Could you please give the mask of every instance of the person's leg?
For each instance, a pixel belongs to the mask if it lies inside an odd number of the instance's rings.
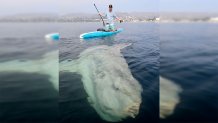
[[[105,31],[110,31],[110,26],[111,25],[107,24],[105,26]]]
[[[114,24],[110,24],[110,27],[111,31],[116,31]]]

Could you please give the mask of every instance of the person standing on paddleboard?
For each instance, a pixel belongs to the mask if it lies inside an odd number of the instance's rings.
[[[104,15],[100,14],[100,16],[102,16],[106,18],[107,18],[106,24],[105,27],[105,31],[116,31],[115,25],[114,24],[114,20],[117,19],[120,23],[124,21],[120,19],[119,19],[112,10],[113,8],[113,7],[110,3],[109,7],[109,11]]]

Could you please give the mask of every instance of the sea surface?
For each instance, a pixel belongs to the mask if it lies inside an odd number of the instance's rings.
[[[179,95],[180,101],[176,107],[173,114],[165,119],[160,121],[167,122],[182,122],[199,123],[203,122],[208,123],[213,122],[218,122],[218,75],[218,34],[218,23],[161,23],[160,26],[160,66],[160,75],[172,81],[181,87],[182,91]]]
[[[58,62],[58,53],[52,55],[53,57],[47,57],[51,55],[43,56],[52,52],[58,50],[58,43],[53,43],[44,39],[44,35],[58,29],[57,28],[56,24],[52,23],[0,23],[0,123],[15,122],[26,122],[30,123],[35,122],[56,122],[58,119],[58,90],[54,88],[54,86],[50,78],[54,71],[47,71],[52,73],[50,74],[43,74],[48,70],[38,71],[38,68],[52,68],[53,63]],[[43,65],[48,62],[51,66]],[[57,74],[58,76],[58,70],[56,70]]]
[[[142,95],[142,102],[138,116],[134,119],[132,118],[128,118],[122,121],[124,123],[131,123],[136,122],[141,123],[146,121],[151,122],[157,122],[159,118],[159,52],[160,54],[159,45],[159,27],[157,23],[131,23],[117,24],[117,27],[120,27],[124,29],[124,31],[116,35],[109,37],[97,38],[86,40],[81,40],[79,37],[80,34],[92,31],[102,27],[101,23],[64,23],[60,25],[60,30],[62,38],[59,44],[60,54],[60,62],[69,59],[73,60],[78,59],[78,55],[83,51],[88,48],[99,45],[104,45],[111,46],[122,43],[132,43],[132,45],[122,50],[122,54],[124,57],[134,78],[139,82],[143,89]],[[101,119],[94,109],[89,103],[87,99],[87,95],[80,77],[82,76],[77,73],[60,72],[60,106],[61,122],[67,122],[90,123],[102,123],[107,122]]]
[[[52,78],[57,75],[53,66],[56,66],[55,62],[62,61],[69,59],[76,60],[81,52],[91,47],[99,45],[105,45],[112,46],[121,43],[132,43],[132,45],[123,49],[121,53],[126,61],[133,76],[143,88],[142,97],[142,102],[138,116],[134,119],[128,118],[122,121],[123,123],[144,122],[154,123],[159,122],[159,75],[173,82],[182,88],[182,92],[179,94],[180,100],[176,106],[173,114],[160,121],[167,122],[212,123],[218,122],[218,75],[218,34],[218,24],[212,23],[150,23],[129,23],[117,24],[117,27],[122,27],[124,31],[116,35],[109,37],[97,38],[86,40],[80,40],[79,35],[86,32],[94,31],[102,26],[101,23],[0,23],[0,118],[0,122],[29,122],[27,123],[38,122],[53,123],[57,122],[100,123],[106,122],[98,115],[87,99],[87,93],[85,92],[80,73],[60,72],[60,76],[59,89],[55,88],[55,84]],[[61,40],[58,42],[49,41],[44,39],[44,35],[53,32],[61,32]],[[10,65],[13,67],[2,67],[6,65]],[[59,54],[53,54],[59,50]],[[41,71],[37,68],[45,68]]]

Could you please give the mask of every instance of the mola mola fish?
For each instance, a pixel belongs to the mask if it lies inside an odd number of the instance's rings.
[[[135,118],[138,115],[141,102],[141,96],[142,88],[138,81],[133,77],[123,56],[122,55],[120,50],[132,44],[118,44],[114,46],[107,46],[105,45],[92,47],[85,50],[79,55],[79,59],[72,61],[66,60],[60,63],[60,71],[76,72],[82,75],[82,80],[84,88],[88,95],[88,101],[100,116],[103,119],[107,121],[114,122],[121,121],[126,118],[129,117]]]
[[[35,73],[39,73],[49,75],[50,78],[49,79],[52,83],[55,89],[58,90],[59,88],[59,82],[58,84],[59,78],[59,54],[57,50],[56,51],[52,51],[47,53],[43,55],[41,59],[31,60],[14,60],[2,62],[0,62],[0,72],[20,72]]]
[[[180,100],[179,93],[183,92],[182,91],[181,87],[173,82],[167,79],[160,76],[160,104],[159,102],[160,106],[160,118],[164,119],[165,118],[172,114],[173,114],[174,110],[176,106],[179,102]]]

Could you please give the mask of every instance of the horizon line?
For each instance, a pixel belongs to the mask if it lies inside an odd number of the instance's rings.
[[[97,13],[89,12],[75,12],[63,13],[47,12],[24,12],[22,13],[17,13],[2,15],[0,13],[0,17],[11,16],[21,15],[30,14],[40,14],[38,15],[42,14],[40,15],[51,14],[60,16],[61,15],[76,14],[99,14],[96,12]],[[190,11],[191,12],[183,11],[157,11],[159,12],[151,11],[134,11],[128,12],[118,11],[115,13],[188,13],[193,14],[191,13],[196,13],[200,14],[198,13],[209,14],[218,14],[218,12],[211,12],[207,11],[209,12],[204,12]]]

